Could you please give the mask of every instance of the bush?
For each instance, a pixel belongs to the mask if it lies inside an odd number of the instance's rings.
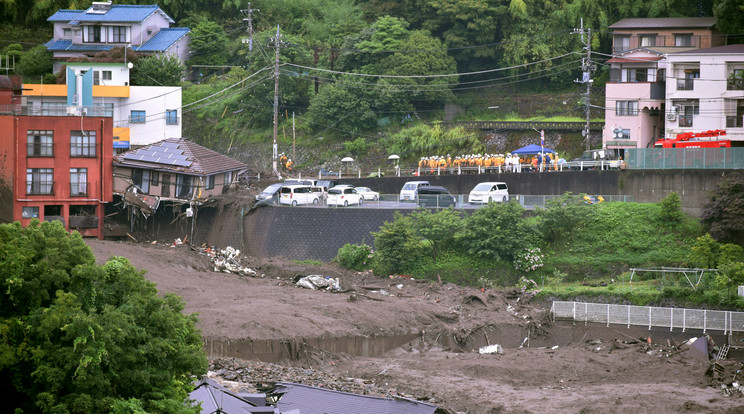
[[[681,209],[681,203],[679,194],[676,192],[672,192],[660,201],[660,206],[661,208],[660,217],[662,221],[671,227],[676,227],[682,222],[683,216]]]
[[[463,245],[467,252],[478,257],[499,260],[513,260],[516,254],[535,244],[537,239],[536,230],[531,227],[523,217],[524,209],[514,201],[506,203],[492,203],[478,210],[467,218],[463,230],[457,234],[456,239]]]
[[[420,241],[413,228],[412,220],[396,211],[394,222],[385,222],[378,232],[373,233],[375,240],[375,273],[383,274],[400,273],[405,273],[413,269],[413,265],[422,257],[427,255],[427,245]]]
[[[347,243],[340,248],[335,259],[341,266],[350,269],[360,271],[365,270],[370,262],[371,252],[372,254],[372,248],[364,244],[355,244]]]

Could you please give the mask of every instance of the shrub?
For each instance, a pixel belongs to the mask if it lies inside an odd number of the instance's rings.
[[[661,200],[660,205],[661,209],[660,213],[660,217],[663,222],[672,227],[676,227],[682,222],[683,216],[681,209],[681,203],[679,194],[676,192],[672,192],[665,197],[665,198]]]
[[[396,211],[395,217],[393,222],[385,222],[378,232],[373,233],[375,240],[375,272],[380,274],[401,273],[405,273],[412,269],[414,264],[426,253],[425,245],[419,239],[414,231],[411,219]]]
[[[357,244],[345,243],[339,250],[335,260],[342,266],[346,268],[359,271],[364,270],[368,267],[372,251],[371,247],[365,244]]]
[[[463,230],[457,234],[456,239],[461,242],[467,252],[478,257],[499,260],[513,260],[517,253],[534,244],[537,239],[536,230],[529,225],[523,217],[524,209],[514,201],[506,203],[492,203],[478,210],[467,218]]]

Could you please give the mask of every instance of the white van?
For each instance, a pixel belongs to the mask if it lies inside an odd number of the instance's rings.
[[[506,202],[509,198],[508,188],[506,183],[502,182],[484,182],[476,185],[469,194],[468,199],[468,204],[483,204],[493,202]]]
[[[284,186],[280,189],[280,196],[279,200],[280,204],[296,206],[306,204],[319,204],[320,200],[318,194],[312,190],[311,186],[307,185],[290,185]]]
[[[417,191],[419,187],[426,186],[430,185],[428,181],[410,181],[406,182],[400,192],[399,199],[401,201],[416,201]]]

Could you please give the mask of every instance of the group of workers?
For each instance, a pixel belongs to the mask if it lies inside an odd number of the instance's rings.
[[[559,165],[554,155],[549,153],[520,156],[516,154],[482,154],[478,154],[460,155],[453,157],[449,154],[446,156],[440,156],[422,157],[419,161],[418,167],[420,171],[426,171],[433,172],[438,170],[451,171],[455,171],[465,167],[479,167],[484,170],[492,170],[496,169],[511,172],[520,172],[524,169],[538,170],[542,165],[544,169],[557,169]]]
[[[281,153],[279,156],[279,161],[280,165],[283,170],[284,171],[291,172],[292,170],[293,163],[292,159],[289,159],[285,153]]]

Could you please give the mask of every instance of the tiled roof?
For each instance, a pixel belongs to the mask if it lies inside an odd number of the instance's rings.
[[[435,405],[399,397],[391,398],[354,394],[295,383],[285,383],[279,382],[277,386],[277,393],[284,393],[277,402],[276,407],[279,412],[306,412],[336,414],[398,413],[403,414],[433,414],[438,407]]]
[[[51,40],[44,44],[49,51],[66,51],[89,52],[95,52],[106,51],[118,46],[118,45],[86,44],[88,43],[80,44],[73,44],[72,40],[68,39],[61,39],[57,40]]]
[[[103,13],[90,13],[91,8],[84,10],[60,10],[47,19],[48,21],[61,22],[68,22],[74,26],[83,22],[141,22],[155,12],[161,12],[170,23],[175,22],[156,5],[110,5],[111,8]]]
[[[608,26],[609,29],[636,29],[659,28],[710,28],[716,24],[717,19],[714,17],[679,17],[675,18],[626,18]]]
[[[136,150],[129,151],[115,156],[115,162],[124,165],[133,165],[162,170],[171,170],[193,175],[208,175],[247,168],[243,163],[182,138],[169,138],[143,147]]]
[[[134,50],[140,52],[162,52],[167,50],[171,46],[184,36],[190,32],[190,28],[163,28],[144,44],[140,46],[135,47]]]
[[[744,54],[744,44],[731,44],[733,45],[728,45],[709,48],[688,50],[686,51],[675,53],[678,54]]]

